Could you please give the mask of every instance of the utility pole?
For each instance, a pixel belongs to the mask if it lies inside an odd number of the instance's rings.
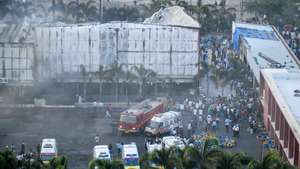
[[[103,23],[103,15],[104,5],[103,0],[99,0],[99,12],[100,18],[100,22]]]
[[[55,19],[55,8],[54,10],[56,3],[56,1],[54,0],[52,0],[52,10],[53,22]]]

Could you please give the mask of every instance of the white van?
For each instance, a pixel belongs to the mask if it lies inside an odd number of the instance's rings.
[[[168,149],[174,146],[180,148],[182,151],[185,147],[185,144],[182,138],[174,136],[167,136],[162,138],[162,143],[165,148]]]
[[[43,139],[42,142],[41,150],[40,155],[41,160],[44,162],[50,161],[52,158],[57,157],[57,150],[56,139],[52,139],[46,138],[48,139]]]
[[[132,144],[126,144],[122,146],[122,161],[124,165],[125,169],[140,169],[139,162],[139,156],[137,147],[135,143],[130,143]]]
[[[155,115],[151,120],[149,125],[145,128],[145,133],[148,135],[157,135],[169,133],[173,130],[177,130],[178,128],[182,127],[182,116],[180,112],[172,111],[168,111],[170,112],[167,112]]]
[[[111,161],[111,155],[109,149],[110,148],[106,145],[96,145],[95,147],[94,145],[93,152],[93,158],[95,159],[106,160]]]

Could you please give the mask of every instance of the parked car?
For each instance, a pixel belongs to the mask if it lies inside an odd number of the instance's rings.
[[[168,149],[174,146],[180,148],[180,149],[184,149],[185,148],[185,144],[182,138],[174,136],[165,136],[167,137],[163,137],[162,140],[162,145],[167,149]]]
[[[111,155],[109,149],[110,148],[106,145],[96,145],[95,147],[94,145],[93,152],[93,158],[95,159],[106,160],[111,161]]]
[[[53,158],[57,157],[58,153],[57,150],[56,139],[47,138],[42,140],[42,144],[41,148],[40,157],[42,161],[47,163],[48,162]]]

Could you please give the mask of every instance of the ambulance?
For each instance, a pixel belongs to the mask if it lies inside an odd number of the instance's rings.
[[[45,163],[47,163],[53,158],[57,157],[58,153],[57,152],[56,139],[52,139],[48,138],[47,139],[43,139],[42,142],[41,150],[40,155],[41,160]]]
[[[125,168],[126,169],[140,169],[139,161],[139,157],[138,150],[135,142],[130,144],[124,144],[122,147],[122,161]]]
[[[96,145],[95,147],[94,145],[93,154],[93,158],[95,159],[104,160],[111,161],[111,153],[110,155],[109,147],[106,145]]]

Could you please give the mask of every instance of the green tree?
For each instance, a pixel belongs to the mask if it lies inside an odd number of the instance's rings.
[[[90,0],[86,2],[81,2],[81,4],[78,0],[76,1],[72,1],[67,5],[68,9],[68,15],[72,15],[71,16],[76,18],[76,22],[77,22],[96,21],[99,17],[98,12],[97,14],[98,9],[96,7],[96,3],[94,0]]]
[[[286,0],[254,0],[246,3],[246,7],[249,12],[253,12],[256,14],[262,15],[267,14],[265,15],[270,16],[274,14],[282,14],[284,10],[284,8],[287,4],[286,5]]]
[[[213,169],[216,167],[216,163],[220,156],[221,152],[218,148],[218,144],[217,140],[213,138],[210,138],[205,140],[201,147],[197,149],[193,147],[187,147],[183,150],[178,149],[180,148],[173,147],[169,149],[156,150],[151,153],[147,153],[141,157],[140,162],[143,168],[153,168],[153,163],[156,166],[161,166],[166,169],[171,169],[175,168],[182,169],[194,169],[198,168],[205,169]]]
[[[227,2],[223,1],[218,5],[219,4],[208,4],[202,5],[202,1],[198,1],[197,5],[192,7],[191,6],[192,13],[196,14],[198,22],[202,25],[202,26],[200,30],[202,34],[204,34],[212,32],[228,32],[232,29],[231,28],[232,21],[234,21],[236,17],[235,12],[236,14],[236,9],[234,8],[228,8],[226,7],[226,3]]]
[[[133,81],[137,79],[136,75],[130,71],[128,69],[125,73],[125,75],[124,75],[126,80],[125,83],[126,87],[125,91],[126,90],[125,92],[127,100],[127,104],[129,107],[130,102],[129,104],[129,89],[130,85]]]
[[[104,70],[104,66],[103,65],[99,65],[97,73],[96,71],[95,74],[98,78],[99,82],[99,98],[100,102],[102,98],[103,84],[104,80],[107,79],[107,72],[108,71]]]
[[[248,169],[285,169],[297,169],[291,165],[288,164],[282,160],[278,152],[276,151],[269,151],[264,157],[261,161],[252,160],[249,164],[248,167]]]
[[[68,160],[67,159],[65,156],[59,156],[57,157],[56,157],[50,160],[50,168],[53,169],[67,169]]]
[[[222,87],[222,96],[224,93],[224,89],[226,85],[229,81],[229,71],[224,68],[217,68],[215,66],[212,70],[212,74],[211,74],[210,78],[215,82],[217,90],[220,87]]]
[[[182,160],[178,158],[178,154],[175,154],[175,152],[180,152],[178,149],[174,148],[166,149],[164,148],[160,150],[156,150],[151,153],[147,153],[140,158],[140,164],[141,164],[143,168],[147,168],[148,169],[153,168],[153,165],[157,166],[161,166],[166,169],[170,169],[176,167],[176,168],[180,168],[181,165],[182,167],[181,161]]]
[[[132,68],[139,82],[139,94],[140,98],[143,98],[143,88],[145,84],[146,83],[150,81],[155,75],[156,77],[156,73],[153,70],[149,69],[147,69],[142,65],[138,66],[133,66]]]
[[[216,169],[242,169],[244,165],[247,165],[250,161],[246,159],[249,159],[249,157],[243,153],[233,153],[225,151],[221,151],[217,158]],[[246,164],[245,162],[246,160]]]
[[[210,64],[209,66],[205,61],[203,61],[199,63],[198,67],[198,71],[196,75],[194,77],[194,81],[195,79],[196,83],[198,82],[197,88],[198,87],[199,87],[201,83],[201,79],[205,77],[206,79],[206,86],[207,90],[206,94],[208,95],[209,89],[209,75],[211,68]]]
[[[110,67],[107,71],[108,75],[108,79],[114,83],[115,83],[115,101],[118,101],[119,99],[119,88],[120,78],[121,80],[124,76],[123,66],[125,65],[119,63],[116,61],[114,61],[110,66]]]
[[[117,160],[111,161],[104,160],[100,160],[96,159],[98,160],[93,160],[89,162],[88,169],[95,169],[95,167],[98,167],[98,169],[124,169],[124,166],[121,161]]]
[[[109,21],[129,21],[134,22],[138,20],[138,19],[142,17],[138,8],[137,7],[125,6],[123,7],[115,7],[109,8],[104,10],[105,13],[104,20],[108,22]]]
[[[17,161],[16,156],[13,152],[8,150],[3,150],[5,151],[0,151],[0,165],[1,169],[17,169]]]
[[[60,18],[56,17],[56,12],[62,13],[60,14],[64,16],[65,16],[66,12],[66,4],[64,4],[63,0],[58,0],[57,4],[55,0],[52,0],[52,4],[49,8],[48,11],[51,12],[52,12],[53,18],[53,19],[63,21],[65,18],[64,17]]]
[[[3,17],[8,13],[9,13],[10,10],[8,6],[10,1],[11,0],[1,0],[0,3],[0,17],[2,18]]]
[[[246,8],[248,12],[252,13],[257,17],[259,17],[265,15],[267,16],[267,20],[272,24],[280,26],[284,26],[282,25],[287,24],[297,25],[300,23],[299,20],[299,14],[300,14],[298,1],[296,0],[254,0],[246,3]]]
[[[15,20],[14,21],[18,19],[22,19],[26,16],[30,16],[34,11],[34,9],[32,7],[33,5],[31,1],[21,1],[11,0],[7,2],[6,0],[2,1],[4,2],[0,2],[0,4],[6,5],[0,8],[0,9],[4,10],[1,12],[4,14],[8,14],[8,13],[12,15]]]
[[[80,67],[80,71],[81,77],[83,81],[83,98],[86,99],[86,87],[87,83],[86,82],[88,73],[87,73],[85,65],[81,64]]]

